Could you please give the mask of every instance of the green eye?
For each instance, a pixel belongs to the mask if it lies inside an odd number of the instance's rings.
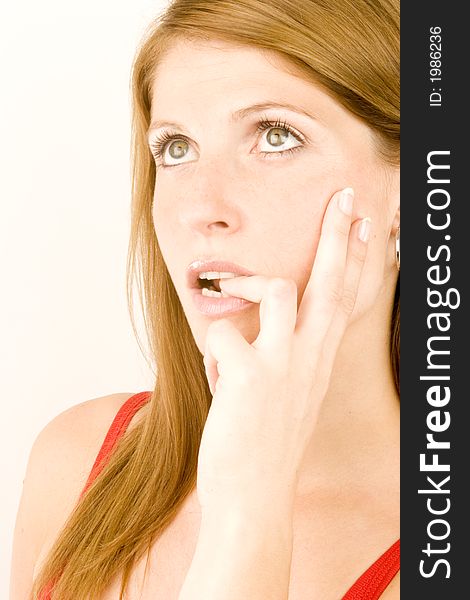
[[[286,122],[278,120],[274,122],[264,119],[258,124],[257,132],[268,131],[266,138],[268,142],[273,148],[284,145],[290,136],[300,143],[300,145],[289,148],[279,151],[261,151],[260,154],[267,156],[271,154],[281,156],[285,154],[285,152],[293,152],[298,149],[302,148],[306,140],[300,133],[295,130]]]
[[[286,122],[279,119],[274,121],[263,118],[257,124],[257,133],[268,131],[266,138],[272,148],[281,147],[288,141],[289,135],[301,144],[284,150],[260,151],[260,154],[268,158],[284,156],[287,153],[292,153],[302,148],[306,140],[301,133],[297,131]],[[177,161],[182,158],[187,154],[189,147],[189,142],[186,137],[171,131],[165,131],[150,142],[150,146],[157,165],[165,168],[179,165],[185,163],[181,162],[173,164],[165,164],[164,159],[165,153],[168,151],[169,158]]]
[[[183,157],[187,149],[188,145],[185,140],[176,140],[168,144],[168,149],[169,153],[172,158],[177,159]],[[186,150],[185,149],[186,146]]]
[[[267,137],[271,145],[276,146],[283,145],[288,138],[288,135],[285,134],[286,129],[285,131],[283,128],[272,128],[272,129],[268,131],[268,133]],[[273,137],[273,132],[278,132],[274,135]],[[284,135],[281,133],[284,132]]]

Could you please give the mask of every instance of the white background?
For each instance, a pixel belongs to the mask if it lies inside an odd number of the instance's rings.
[[[135,340],[127,310],[125,287],[125,272],[130,219],[130,69],[137,44],[150,20],[167,4],[166,0],[83,0],[76,2],[27,0],[5,4],[0,13],[0,367],[2,393],[0,451],[2,476],[0,538],[0,598],[7,598],[14,522],[29,451],[38,432],[57,414],[79,402],[116,392],[136,392],[153,389],[153,378]]]

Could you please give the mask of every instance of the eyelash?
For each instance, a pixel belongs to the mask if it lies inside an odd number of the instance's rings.
[[[307,140],[297,131],[285,121],[278,119],[274,121],[263,117],[257,124],[257,133],[261,133],[272,128],[279,128],[287,131],[298,141],[303,144],[286,150],[269,152],[263,151],[259,153],[268,158],[274,158],[288,154],[292,155],[296,151],[302,149],[303,145]],[[182,140],[189,141],[184,135],[171,133],[165,130],[163,133],[151,140],[150,145],[154,157],[157,162],[157,166],[168,168],[178,166],[183,163],[172,165],[164,165],[161,161],[165,150],[168,143],[174,140]]]

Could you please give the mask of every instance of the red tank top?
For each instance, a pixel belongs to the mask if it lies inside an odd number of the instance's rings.
[[[400,540],[398,540],[383,553],[353,584],[342,598],[342,600],[378,600],[388,585],[400,568]],[[124,433],[134,415],[150,398],[151,392],[147,391],[138,393],[130,397],[121,407],[117,413],[108,431],[80,497],[85,493],[104,467],[118,440]],[[39,600],[50,600],[50,595],[54,582],[50,582],[42,591],[39,596]]]

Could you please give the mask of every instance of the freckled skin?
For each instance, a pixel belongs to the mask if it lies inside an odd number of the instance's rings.
[[[177,122],[185,127],[179,132],[191,140],[183,146],[183,157],[166,149],[167,163],[179,162],[177,167],[158,167],[153,214],[159,244],[199,348],[203,352],[205,332],[211,319],[198,313],[192,303],[185,281],[187,265],[200,255],[225,259],[242,265],[258,274],[293,278],[297,282],[299,303],[309,277],[319,239],[322,219],[328,201],[335,191],[347,186],[354,187],[356,200],[353,218],[371,216],[373,232],[360,289],[352,320],[356,319],[373,305],[387,275],[394,267],[385,251],[396,206],[385,183],[395,177],[377,156],[370,129],[314,84],[292,74],[292,68],[275,54],[246,47],[234,47],[222,42],[203,44],[179,42],[168,53],[156,72],[153,88],[152,119]],[[257,124],[262,117],[286,122],[309,140],[301,143],[286,131],[284,145],[274,146],[268,130],[257,132]],[[271,108],[232,123],[228,117],[235,110],[268,100],[300,106],[315,118],[288,110]],[[259,330],[258,306],[231,317],[249,342],[254,341]],[[302,148],[292,154],[273,154],[301,144]],[[267,158],[260,152],[273,152]]]

